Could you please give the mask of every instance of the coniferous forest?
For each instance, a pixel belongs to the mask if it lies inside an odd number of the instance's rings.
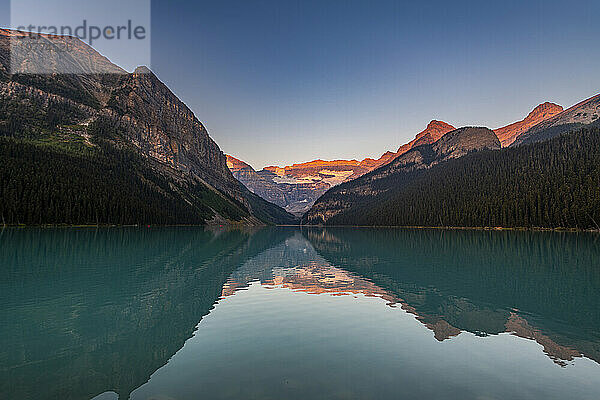
[[[201,224],[212,218],[215,211],[236,221],[249,214],[241,204],[237,206],[200,184],[190,190],[193,196],[184,197],[167,180],[144,165],[139,155],[131,151],[116,148],[106,143],[98,143],[93,149],[83,145],[77,150],[71,146],[62,149],[55,143],[42,143],[0,136],[0,198],[0,224],[24,224],[28,225],[57,224]]]
[[[357,196],[343,199],[353,204],[350,208],[326,221],[331,225],[470,227],[503,227],[600,229],[600,127],[589,127],[540,143],[495,151],[482,151],[440,164],[430,169],[392,174],[376,182],[374,191],[383,190],[381,194],[374,196]],[[331,193],[326,193],[321,199],[326,199]]]

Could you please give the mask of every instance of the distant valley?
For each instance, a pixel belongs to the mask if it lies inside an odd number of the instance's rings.
[[[359,177],[390,162],[414,147],[435,142],[446,133],[456,129],[452,126],[442,121],[432,120],[424,130],[417,134],[412,141],[402,146],[395,152],[386,152],[377,159],[367,158],[361,161],[355,160],[338,160],[330,161],[318,160],[282,167],[273,166],[267,167],[260,171],[256,171],[246,163],[228,155],[228,166],[235,177],[247,187],[250,191],[298,216],[302,215],[311,208],[315,201],[329,189],[337,185]]]
[[[228,165],[234,176],[252,192],[269,201],[282,207],[291,213],[300,216],[307,212],[318,199],[331,188],[345,182],[351,181],[387,164],[414,148],[436,142],[446,134],[457,128],[443,121],[432,120],[423,131],[419,132],[412,141],[401,146],[395,152],[387,151],[378,158],[367,158],[363,160],[336,160],[330,161],[316,160],[284,167],[272,166],[256,171],[250,165],[228,154]],[[565,120],[562,106],[546,101],[534,108],[524,119],[494,130],[502,148],[521,142],[526,136],[531,134],[546,121],[552,121],[555,116],[561,121]],[[583,112],[578,116],[591,123],[594,114],[591,109],[583,116]]]

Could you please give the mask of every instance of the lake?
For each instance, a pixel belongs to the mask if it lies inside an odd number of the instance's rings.
[[[175,227],[159,228],[4,229],[0,231],[0,398],[5,399],[122,399],[149,400],[232,399],[600,399],[600,235],[586,233],[526,232],[449,230],[273,228],[236,230]]]

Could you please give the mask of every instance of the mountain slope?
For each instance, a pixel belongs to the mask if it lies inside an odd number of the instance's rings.
[[[359,177],[383,165],[387,164],[412,148],[421,145],[435,142],[446,133],[456,129],[445,122],[432,120],[423,131],[416,135],[415,139],[399,148],[396,152],[386,152],[378,159],[367,158],[361,161],[355,160],[338,160],[332,161],[316,160],[284,167],[271,166],[257,172],[249,165],[231,156],[228,156],[228,165],[234,176],[250,190],[268,201],[283,207],[290,213],[300,216],[310,209],[316,200],[330,188],[342,183]]]
[[[348,225],[487,227],[522,227],[600,229],[600,129],[593,127],[539,143],[494,151],[480,151],[439,164],[429,169],[403,169],[368,185],[373,195],[364,199],[354,186],[343,185],[325,194],[305,217],[306,222]]]
[[[107,74],[10,75],[11,39],[15,31],[0,30],[0,60],[2,65],[0,77],[0,136],[16,139],[10,146],[18,146],[26,140],[35,144],[49,144],[78,157],[82,157],[81,148],[97,158],[116,151],[118,160],[129,159],[130,152],[136,155],[136,172],[127,179],[137,179],[140,184],[148,186],[145,176],[149,174],[160,178],[196,215],[193,223],[238,221],[249,224],[266,223],[291,223],[295,218],[280,208],[254,196],[233,177],[227,166],[225,156],[193,113],[147,68],[141,67],[131,74],[126,73],[116,66]],[[68,51],[55,50],[57,62],[67,66],[80,63],[105,65],[107,60],[81,41],[73,39]],[[205,202],[206,193],[218,199],[218,209]],[[152,196],[164,196],[160,185],[150,185]],[[101,223],[119,223],[120,219],[109,214]],[[169,218],[170,223],[192,223],[188,218]],[[34,151],[44,151],[44,157],[53,156],[47,146]],[[164,219],[148,216],[143,222],[159,222]],[[47,46],[56,46],[55,37],[47,37]],[[27,219],[22,215],[14,215],[13,221]],[[197,207],[210,209],[208,213],[196,211]],[[114,167],[125,170],[128,164],[119,164]]]
[[[227,156],[227,164],[234,177],[242,183],[253,193],[269,201],[282,207],[285,207],[287,203],[284,192],[273,182],[264,178],[260,175],[249,165],[242,161],[228,155]]]
[[[311,207],[315,200],[327,190],[330,186],[324,182],[319,182],[287,183],[278,181],[279,177],[275,174],[265,169],[257,172],[250,165],[227,155],[228,165],[234,177],[237,179],[253,193],[263,199],[284,208],[288,212],[300,217]]]
[[[546,120],[563,111],[562,107],[556,104],[548,102],[539,105],[532,110],[525,119],[494,130],[501,143],[502,147],[507,147],[513,143],[517,137],[532,127]]]
[[[532,127],[517,137],[512,146],[518,146],[524,144],[532,143],[550,139],[580,127],[593,124],[600,125],[600,93],[575,105]]]
[[[500,149],[500,143],[494,132],[486,128],[464,127],[447,133],[434,143],[418,146],[398,157],[394,161],[355,180],[345,183],[326,192],[303,218],[303,223],[314,224],[328,223],[339,214],[345,213],[357,208],[363,209],[368,204],[377,204],[381,197],[386,195],[394,190],[394,186],[388,183],[394,176],[417,170],[427,169],[449,160],[461,157],[474,151],[489,149]]]
[[[387,164],[399,156],[416,147],[421,145],[434,143],[447,133],[456,129],[455,127],[442,121],[433,120],[427,125],[426,129],[417,134],[415,138],[410,142],[402,146],[394,153],[387,153],[382,157],[378,163],[378,167]]]

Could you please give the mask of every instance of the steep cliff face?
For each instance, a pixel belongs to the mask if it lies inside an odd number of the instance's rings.
[[[211,139],[202,123],[196,118],[192,111],[171,92],[151,71],[144,67],[139,67],[134,73],[126,75],[120,80],[106,106],[129,141],[145,155],[165,165],[198,179],[238,200],[248,206],[239,185],[227,167],[226,158],[216,143]]]
[[[393,175],[420,169],[426,169],[451,159],[461,157],[471,152],[488,149],[500,149],[500,142],[494,132],[487,128],[471,127],[466,127],[449,132],[432,144],[424,144],[416,147],[398,157],[388,164],[352,181],[331,189],[321,197],[303,218],[303,222],[309,224],[325,224],[333,217],[359,204],[370,201],[376,203],[379,197],[394,188],[380,184],[386,179]]]
[[[596,125],[600,124],[600,93],[579,103],[541,122],[522,133],[516,138],[512,146],[515,146],[547,140],[568,132],[576,128],[588,125]]]
[[[227,156],[227,165],[234,177],[253,193],[274,204],[284,207],[287,205],[287,200],[282,190],[270,180],[264,178],[260,175],[249,165],[242,161],[228,155]]]
[[[199,187],[207,188],[226,209],[237,209],[234,214],[241,215],[245,223],[257,223],[261,221],[289,223],[295,219],[277,206],[270,204],[251,193],[236,180],[228,169],[225,156],[190,109],[182,102],[148,68],[140,67],[128,74],[79,40],[69,39],[68,51],[57,47],[44,68],[54,67],[58,73],[46,74],[11,74],[11,59],[15,53],[14,36],[21,33],[0,29],[0,98],[3,103],[0,109],[0,136],[41,140],[49,135],[63,142],[84,140],[93,149],[95,140],[102,140],[121,150],[131,150],[146,160],[145,166],[166,179],[176,194],[192,206],[207,196],[195,193]],[[70,74],[60,73],[71,66],[79,66],[87,71],[97,69],[100,73]],[[64,39],[41,35],[41,39],[47,42],[47,49]],[[25,58],[18,61],[33,71],[32,63],[39,62],[33,54],[30,59]],[[230,218],[222,214],[212,205],[215,220],[222,222]]]
[[[497,129],[494,131],[498,137],[503,147],[508,147],[514,142],[517,137],[532,127],[546,120],[563,111],[563,107],[554,103],[546,102],[539,105],[531,111],[525,119]]]

